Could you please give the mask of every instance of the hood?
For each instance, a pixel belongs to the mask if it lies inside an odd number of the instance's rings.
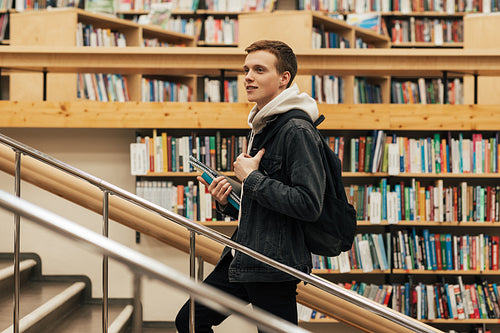
[[[299,109],[307,113],[311,118],[313,122],[317,119],[319,114],[316,101],[306,93],[300,93],[299,88],[295,82],[292,86],[286,89],[267,104],[260,110],[255,105],[249,113],[248,121],[253,133],[257,134],[265,127],[266,123],[274,119],[275,116],[293,109]]]

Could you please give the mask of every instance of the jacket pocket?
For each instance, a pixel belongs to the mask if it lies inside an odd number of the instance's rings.
[[[281,157],[275,156],[264,156],[261,161],[260,164],[261,171],[267,176],[269,176],[275,178],[273,175],[276,176],[276,172],[277,174],[281,169],[282,165],[282,161]]]

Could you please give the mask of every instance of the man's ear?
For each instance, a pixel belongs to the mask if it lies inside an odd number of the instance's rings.
[[[289,71],[285,71],[281,76],[281,85],[287,86],[290,81],[291,77],[291,75]]]

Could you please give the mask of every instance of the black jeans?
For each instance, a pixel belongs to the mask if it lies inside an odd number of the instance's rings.
[[[298,281],[274,282],[242,283],[231,283],[228,279],[228,270],[232,257],[228,253],[210,275],[203,281],[205,283],[252,304],[253,305],[295,324],[297,324],[296,289]],[[201,304],[195,302],[195,333],[208,333],[213,332],[212,327],[221,324],[227,317],[227,316]],[[183,306],[176,317],[175,324],[179,333],[189,333],[189,315],[190,301],[187,301]]]

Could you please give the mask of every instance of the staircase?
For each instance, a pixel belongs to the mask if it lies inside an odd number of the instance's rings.
[[[20,322],[20,332],[35,333],[41,332],[60,333],[95,333],[102,332],[102,299],[92,299],[91,294],[91,281],[85,276],[73,275],[63,276],[41,275],[41,260],[38,255],[30,253],[21,253],[20,274],[21,283],[19,312]],[[13,333],[14,267],[13,253],[0,253],[0,333]],[[132,299],[108,299],[108,333],[120,333],[131,332],[134,308]],[[172,323],[143,323],[142,332],[146,333],[175,332]]]

